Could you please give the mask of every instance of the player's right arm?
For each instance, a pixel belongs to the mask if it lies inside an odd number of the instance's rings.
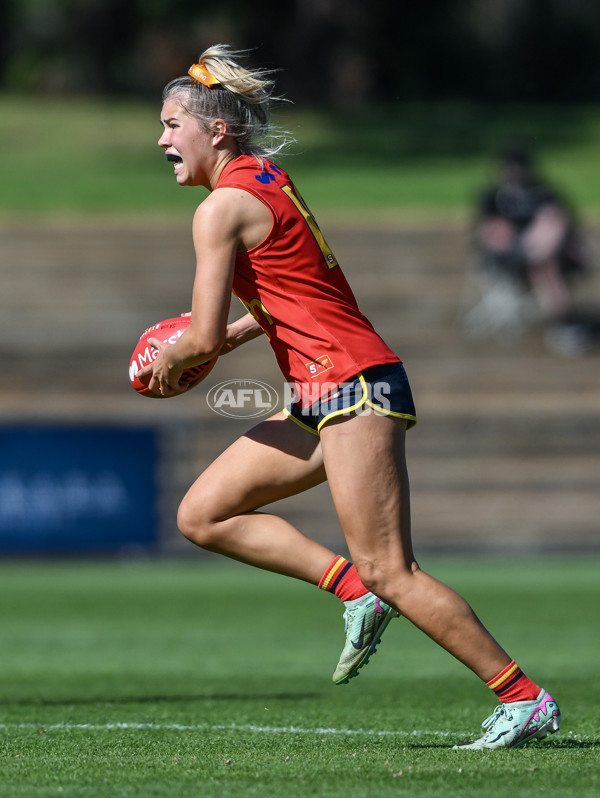
[[[150,389],[167,397],[186,390],[179,383],[182,370],[206,361],[221,353],[222,348],[232,343],[240,344],[258,334],[257,325],[247,319],[231,329],[227,322],[229,312],[236,255],[240,251],[247,250],[265,238],[272,224],[272,216],[266,207],[248,192],[225,188],[210,194],[197,209],[193,224],[193,237],[196,256],[196,270],[193,287],[190,325],[173,345],[165,345],[152,339],[148,341],[159,350],[152,366],[152,374],[149,384]]]
[[[149,389],[158,395],[169,396],[183,392],[187,387],[180,384],[182,371],[211,359],[217,355],[225,342],[236,252],[239,246],[240,221],[237,217],[236,208],[229,208],[213,192],[197,209],[193,224],[193,236],[196,255],[196,268],[192,296],[190,325],[174,344],[165,344],[151,338],[148,342],[159,350],[151,366]]]

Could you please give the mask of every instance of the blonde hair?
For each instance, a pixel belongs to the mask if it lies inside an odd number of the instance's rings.
[[[229,134],[236,139],[241,154],[254,155],[258,160],[269,159],[282,151],[292,141],[291,136],[271,123],[271,108],[274,103],[284,100],[273,95],[274,84],[271,71],[262,69],[247,69],[238,62],[247,55],[246,51],[234,51],[228,45],[217,44],[204,51],[198,61],[220,82],[216,85],[208,87],[190,76],[176,78],[165,86],[162,97],[163,103],[170,98],[176,98],[186,112],[197,119],[209,131],[214,119],[221,118],[227,122]]]

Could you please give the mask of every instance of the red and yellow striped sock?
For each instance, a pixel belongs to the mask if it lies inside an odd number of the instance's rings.
[[[353,600],[359,598],[369,592],[363,584],[353,563],[341,556],[336,556],[321,578],[318,587],[328,591],[339,597],[343,601]]]
[[[535,700],[539,695],[541,688],[531,681],[522,671],[513,659],[509,664],[492,679],[486,683],[495,693],[500,701],[504,703],[509,703],[517,701],[526,701]]]

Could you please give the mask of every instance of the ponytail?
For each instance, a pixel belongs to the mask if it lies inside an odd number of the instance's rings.
[[[274,84],[271,70],[245,68],[240,62],[247,54],[243,51],[233,51],[228,45],[218,44],[206,49],[199,58],[199,63],[191,66],[187,77],[179,77],[168,83],[163,92],[163,102],[175,96],[186,112],[198,119],[208,131],[214,119],[221,118],[226,121],[229,134],[236,139],[241,154],[253,155],[260,161],[271,158],[285,149],[292,141],[288,134],[273,125],[271,121],[271,109],[274,104],[283,100],[273,95]]]

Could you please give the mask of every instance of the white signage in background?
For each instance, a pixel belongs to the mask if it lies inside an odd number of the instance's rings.
[[[158,543],[158,467],[160,453],[156,431],[153,427],[130,427],[123,425],[29,424],[0,425],[0,553],[115,553],[138,548],[153,549]]]
[[[94,475],[75,470],[56,475],[46,471],[37,472],[25,477],[17,471],[6,471],[0,475],[0,527],[10,532],[35,525],[49,530],[79,520],[84,524],[87,517],[103,518],[107,521],[127,511],[130,503],[127,490],[119,474],[107,472]]]

